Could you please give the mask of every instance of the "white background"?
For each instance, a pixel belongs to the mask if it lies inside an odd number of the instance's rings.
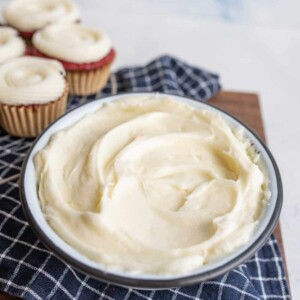
[[[293,298],[300,300],[300,157],[300,5],[298,0],[137,0],[75,0],[81,8],[83,22],[101,28],[109,33],[114,43],[118,55],[114,68],[143,64],[162,54],[170,54],[197,66],[219,73],[224,90],[231,90],[257,92],[260,96],[268,143],[279,165],[282,174],[284,186],[284,204],[281,216],[281,223]],[[1,7],[8,0],[0,0]]]

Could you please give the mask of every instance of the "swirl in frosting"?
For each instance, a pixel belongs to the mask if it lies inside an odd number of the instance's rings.
[[[93,261],[112,270],[149,274],[182,274],[195,269],[235,250],[249,240],[260,217],[266,194],[263,188],[266,183],[266,178],[259,166],[258,158],[251,154],[249,142],[240,135],[236,135],[220,115],[206,110],[201,110],[173,100],[167,95],[129,97],[107,104],[97,111],[84,117],[77,123],[55,134],[46,147],[37,154],[35,161],[39,195],[43,212],[50,225],[64,240]]]
[[[18,36],[18,32],[15,30],[11,28],[7,27],[0,27],[0,64],[12,58],[16,57],[21,56],[25,53],[26,47],[24,41]]]
[[[12,0],[4,7],[3,15],[6,20],[8,24],[16,28],[21,31],[28,32],[32,32],[42,28],[49,24],[56,23],[62,23],[66,24],[73,23],[79,20],[79,10],[77,6],[70,0]]]
[[[36,49],[45,54],[51,57],[59,59],[64,61],[78,63],[85,63],[98,61],[105,57],[111,49],[111,42],[108,36],[100,30],[87,27],[80,24],[73,25],[51,25],[35,33],[33,37],[33,43]]]
[[[58,99],[63,93],[65,88],[64,69],[62,65],[58,61],[47,59],[38,58],[27,56],[15,58],[5,63],[0,66],[0,102],[11,105],[25,105],[46,103]]]

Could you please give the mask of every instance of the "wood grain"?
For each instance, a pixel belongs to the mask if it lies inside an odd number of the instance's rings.
[[[210,104],[220,108],[236,117],[243,122],[253,130],[260,136],[262,140],[266,142],[264,131],[262,116],[261,114],[258,96],[255,94],[232,92],[227,92],[223,91],[210,100]],[[274,232],[275,235],[278,241],[281,252],[283,259],[285,272],[288,279],[288,272],[287,272],[285,256],[281,233],[280,224],[278,224]],[[7,300],[20,299],[8,295],[4,293],[0,292],[0,300]]]

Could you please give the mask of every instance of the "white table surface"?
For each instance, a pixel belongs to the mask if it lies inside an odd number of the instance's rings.
[[[268,143],[279,165],[282,174],[284,187],[284,204],[281,216],[281,224],[293,299],[300,299],[300,241],[299,237],[300,219],[300,80],[299,72],[300,68],[300,2],[296,0],[279,1],[261,0],[224,0],[220,1],[196,0],[138,0],[75,0],[81,8],[83,22],[101,28],[109,33],[114,43],[118,56],[113,68],[143,64],[162,54],[171,54],[188,62],[220,74],[223,88],[228,90],[247,91],[258,93],[260,97]],[[1,0],[0,7],[8,1]]]

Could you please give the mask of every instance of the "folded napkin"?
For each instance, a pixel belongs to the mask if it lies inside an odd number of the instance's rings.
[[[262,249],[251,259],[223,276],[188,287],[154,291],[144,291],[119,287],[96,280],[77,271],[63,262],[52,253],[47,250],[37,238],[29,226],[24,216],[19,198],[18,184],[12,180],[0,185],[0,290],[25,299],[106,299],[110,300],[119,299],[227,299],[290,299],[281,257],[276,239],[272,236]],[[111,75],[109,82],[101,94],[86,98],[72,98],[69,109],[85,101],[90,101],[96,97],[123,92],[138,91],[160,91],[194,98],[200,101],[206,101],[220,89],[218,76],[188,65],[174,58],[167,56],[163,56],[142,67],[124,68]],[[32,142],[32,139],[14,138],[0,130],[0,179],[6,178],[19,174],[24,157]]]

